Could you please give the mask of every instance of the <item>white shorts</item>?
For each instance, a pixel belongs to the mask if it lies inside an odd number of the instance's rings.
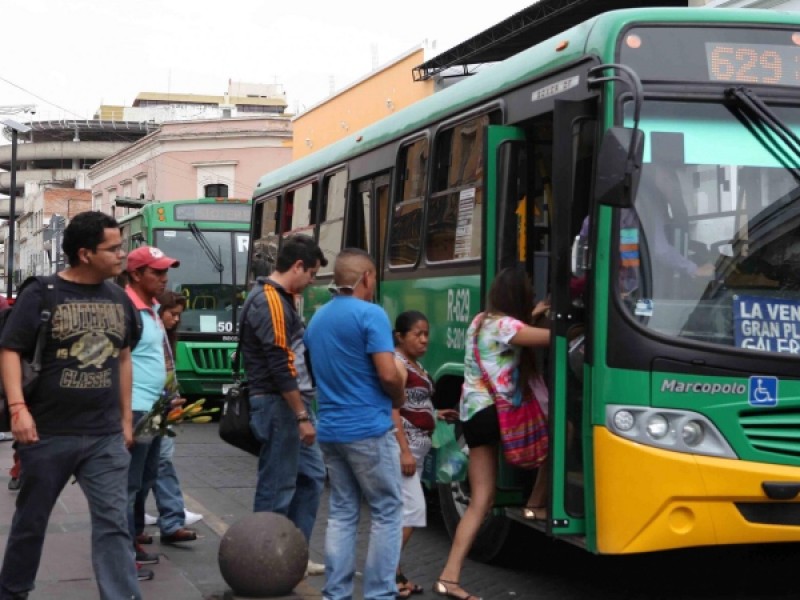
[[[402,479],[403,515],[403,527],[426,527],[426,505],[421,482],[421,461],[418,461],[416,470],[413,476],[409,476],[401,475]]]

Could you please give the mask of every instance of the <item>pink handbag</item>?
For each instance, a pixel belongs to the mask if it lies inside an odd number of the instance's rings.
[[[549,437],[546,417],[531,387],[524,382],[516,383],[524,386],[521,403],[518,407],[498,393],[491,379],[483,367],[477,344],[477,337],[482,323],[482,319],[473,338],[473,352],[483,381],[494,400],[496,406],[502,444],[506,462],[514,466],[525,469],[533,469],[539,467],[547,457],[549,445]],[[538,381],[536,388],[540,389],[544,382]]]

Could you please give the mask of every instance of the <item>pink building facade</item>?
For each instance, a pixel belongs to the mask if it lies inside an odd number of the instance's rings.
[[[285,165],[292,160],[292,126],[289,118],[281,116],[260,116],[209,120],[166,122],[157,130],[110,157],[95,164],[89,173],[93,209],[120,216],[126,213],[126,209],[116,209],[116,199],[120,197],[156,201],[188,199],[209,196],[223,196],[241,198],[251,197],[259,177],[272,170]]]

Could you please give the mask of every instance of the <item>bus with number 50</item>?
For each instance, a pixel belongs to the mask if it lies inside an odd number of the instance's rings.
[[[380,273],[377,300],[392,319],[411,308],[427,314],[431,329],[429,350],[422,361],[434,379],[436,407],[458,405],[470,321],[483,307],[493,276],[504,267],[521,265],[529,272],[539,299],[550,296],[551,345],[540,357],[549,390],[549,497],[546,521],[526,521],[523,509],[535,474],[500,463],[494,508],[481,527],[472,555],[486,560],[495,556],[514,527],[530,527],[601,554],[623,554],[698,546],[800,541],[800,44],[800,14],[752,9],[640,8],[603,13],[483,70],[300,160],[262,176],[253,194],[252,252],[276,246],[296,231],[313,235],[330,260],[344,247],[360,247],[372,255]],[[469,480],[437,483],[445,523],[452,533],[470,498]],[[305,294],[302,307],[308,319],[328,298],[332,260]]]
[[[186,306],[180,321],[175,359],[177,378],[184,396],[213,398],[223,396],[232,382],[231,354],[236,348],[238,315],[246,290],[246,273],[249,244],[250,200],[222,197],[148,203],[134,213],[118,218],[126,252],[145,244],[159,248],[167,255],[180,261],[180,267],[169,269],[167,289],[185,296]]]

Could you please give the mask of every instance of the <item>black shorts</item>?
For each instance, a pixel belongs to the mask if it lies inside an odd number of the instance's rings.
[[[500,431],[498,421],[496,405],[492,404],[491,406],[481,410],[470,419],[462,423],[462,429],[467,446],[471,448],[488,445],[497,445],[500,441]]]

